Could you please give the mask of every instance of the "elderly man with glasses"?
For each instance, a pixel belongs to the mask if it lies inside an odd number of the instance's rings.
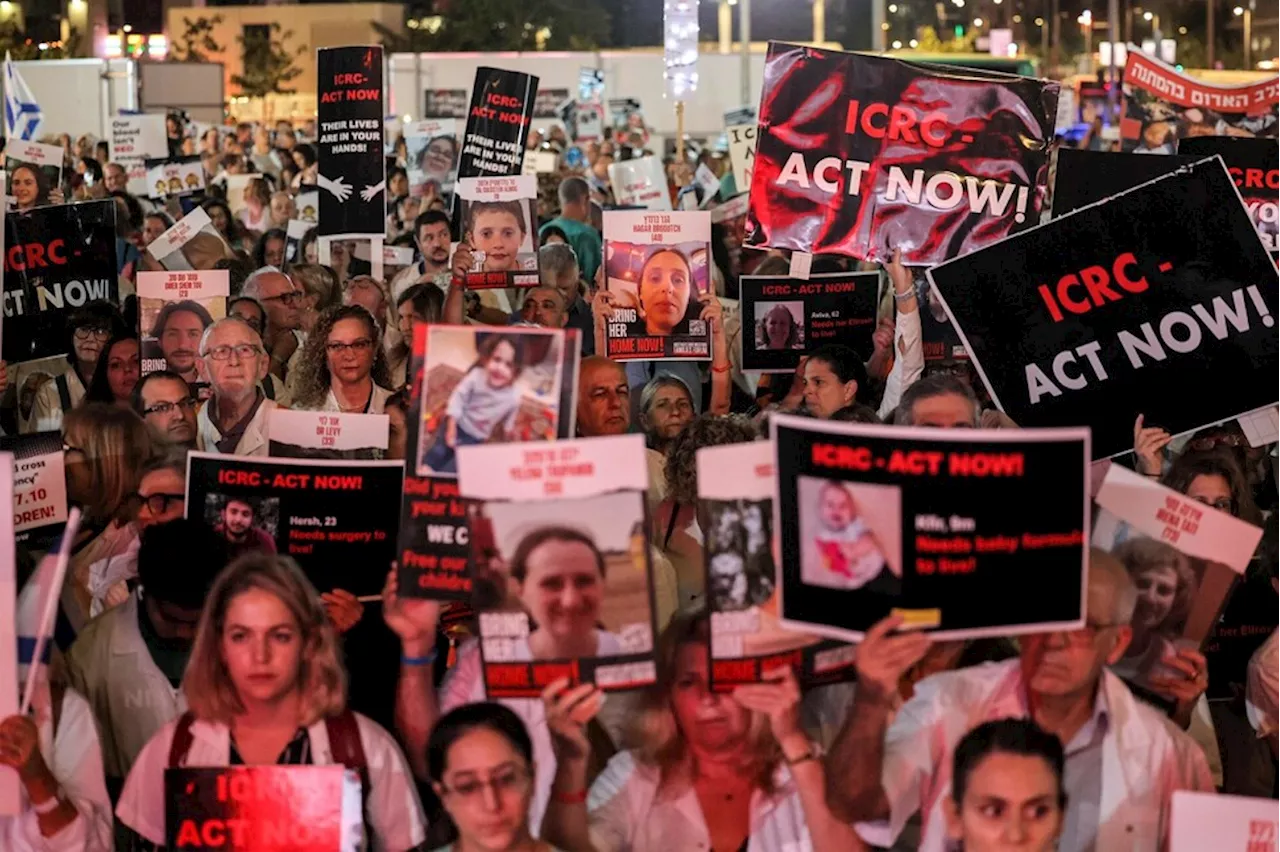
[[[264,266],[247,277],[240,296],[255,299],[266,312],[266,327],[261,331],[264,349],[270,356],[269,371],[283,380],[287,377],[287,364],[304,339],[299,333],[302,326],[302,312],[304,305],[305,291],[293,282],[290,277],[274,266]]]
[[[216,322],[206,330],[200,346],[200,366],[209,376],[212,396],[196,417],[197,449],[209,452],[250,456],[268,456],[267,424],[269,413],[278,404],[266,398],[259,385],[268,372],[268,356],[258,333],[239,317],[227,317]]]

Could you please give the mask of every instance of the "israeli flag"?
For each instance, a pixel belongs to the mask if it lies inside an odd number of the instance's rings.
[[[50,657],[60,596],[64,583],[73,544],[81,519],[80,509],[72,507],[69,511],[65,529],[59,544],[43,557],[37,569],[17,597],[15,619],[17,631],[19,662],[19,678],[25,685],[21,697],[21,712],[26,713],[39,689],[47,689],[47,681],[44,676]]]
[[[5,129],[7,137],[30,141],[35,138],[43,119],[43,114],[33,95],[7,52],[6,54],[4,73],[4,87]]]

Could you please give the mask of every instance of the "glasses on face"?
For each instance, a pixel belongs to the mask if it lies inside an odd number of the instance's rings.
[[[266,302],[273,301],[278,301],[287,306],[292,306],[304,297],[304,293],[297,291],[288,291],[277,295],[263,298],[262,301]]]
[[[76,340],[85,341],[91,338],[102,343],[110,337],[110,329],[102,327],[82,327],[74,329],[74,336]]]
[[[325,344],[327,352],[331,355],[338,355],[346,351],[350,351],[363,354],[369,351],[372,346],[372,340],[368,338],[360,338],[350,342],[334,341],[330,341]]]
[[[222,345],[211,348],[204,353],[204,357],[217,361],[225,361],[231,359],[233,354],[240,360],[246,360],[254,358],[263,352],[262,348],[256,345],[248,344],[241,344],[234,346]]]
[[[135,492],[131,497],[140,507],[145,506],[152,516],[160,516],[165,514],[173,503],[184,503],[186,495],[180,494],[158,492],[150,495],[144,495]]]
[[[1190,439],[1187,444],[1193,449],[1199,451],[1209,451],[1219,446],[1237,448],[1246,445],[1243,436],[1232,434],[1223,434]]]
[[[167,415],[177,410],[181,410],[185,412],[192,411],[195,407],[198,401],[193,398],[188,397],[172,402],[161,402],[144,409],[143,414],[146,416],[154,414],[161,415]]]
[[[491,787],[497,797],[523,794],[527,788],[530,778],[529,770],[524,767],[513,767],[513,768],[501,770],[488,778],[469,778],[454,785],[441,783],[441,787],[447,795],[456,796],[466,804],[476,803],[483,797],[485,789]]]

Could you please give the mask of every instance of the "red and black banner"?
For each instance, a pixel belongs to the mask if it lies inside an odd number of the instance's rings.
[[[67,353],[70,342],[65,323],[73,312],[92,300],[118,301],[118,263],[116,253],[116,206],[113,199],[80,203],[39,207],[23,212],[9,212],[4,218],[4,312],[2,358],[11,364]]]
[[[1280,140],[1274,139],[1218,137],[1193,137],[1180,143],[1179,154],[1199,158],[1215,155],[1221,156],[1240,194],[1261,241],[1274,258],[1280,248],[1277,238],[1280,204]]]
[[[536,105],[539,79],[528,74],[480,66],[476,72],[457,174],[457,178],[518,175],[522,172],[526,138]]]
[[[318,97],[317,115],[318,123],[317,155],[321,187],[320,196],[319,236],[384,237],[386,228],[383,83],[383,50],[381,46],[353,46],[319,49],[317,63]]]
[[[794,372],[807,352],[826,344],[839,343],[851,347],[865,360],[871,356],[876,319],[879,272],[818,274],[804,280],[780,276],[744,276],[741,280],[739,309],[742,320],[742,369],[748,371]]]
[[[922,65],[887,57],[825,51],[771,42],[766,62],[746,245],[819,253],[838,253],[881,263],[901,248],[904,264],[933,264],[984,247],[1037,220],[1046,183],[1049,145],[1053,138],[1059,83],[986,71]]]
[[[1109,200],[1062,217],[992,247],[930,269],[927,275],[957,327],[994,402],[1022,427],[1090,426],[1095,460],[1131,451],[1136,418],[1177,436],[1276,403],[1276,384],[1246,379],[1278,374],[1276,319],[1279,314],[1275,266],[1256,237],[1253,226],[1220,159],[1202,160]]]
[[[343,765],[322,766],[266,766],[211,768],[172,768],[165,770],[165,846],[173,850],[218,850],[222,852],[340,852],[351,847],[351,841],[360,837],[359,795],[353,796],[344,814],[344,785],[348,784]]]

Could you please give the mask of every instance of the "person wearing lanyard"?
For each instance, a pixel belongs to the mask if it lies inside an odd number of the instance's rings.
[[[367,310],[359,305],[349,305],[328,309],[321,314],[306,344],[295,372],[294,407],[303,410],[382,414],[391,392],[391,380],[383,349],[379,344],[378,326]]]

